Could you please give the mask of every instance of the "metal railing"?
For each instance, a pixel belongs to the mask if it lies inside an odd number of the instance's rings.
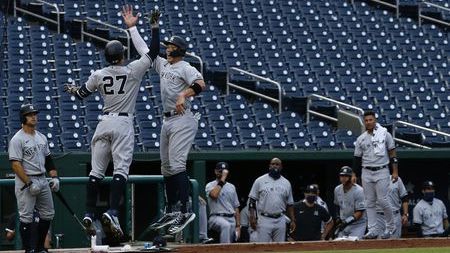
[[[87,26],[87,22],[91,21],[100,24],[109,28],[117,30],[122,32],[125,33],[127,39],[127,43],[126,47],[127,51],[127,58],[129,61],[130,57],[130,44],[131,42],[130,35],[127,30],[110,24],[99,20],[88,17],[85,18],[87,19],[82,21],[84,21],[81,25],[81,41],[85,42],[84,41],[84,37],[85,35],[98,40],[108,43],[110,40],[103,38],[91,33],[87,32],[84,27],[85,23]]]
[[[432,129],[424,127],[418,125],[403,121],[395,121],[393,124],[392,135],[395,141],[405,144],[425,149],[432,149],[432,148],[427,146],[415,143],[395,137],[397,128],[397,125],[400,125],[407,126],[425,131],[427,131],[438,135],[442,135],[450,138],[450,134]]]
[[[358,107],[345,103],[326,97],[316,94],[312,94],[308,96],[307,105],[307,113],[306,122],[309,123],[310,119],[310,114],[330,120],[336,122],[338,121],[337,118],[332,117],[312,110],[310,108],[312,101],[313,98],[316,98],[320,100],[325,100],[332,103],[337,105],[337,108],[339,108],[339,105],[343,106],[343,107],[352,109],[356,111],[362,116],[364,112],[362,108]]]
[[[148,183],[161,185],[158,189],[158,194],[154,197],[158,197],[158,210],[160,211],[164,209],[164,190],[162,186],[164,180],[162,175],[130,175],[127,181],[131,186],[130,191],[126,191],[126,194],[125,198],[131,201],[125,201],[126,208],[125,209],[125,217],[131,220],[130,228],[131,240],[135,241],[135,233],[134,229],[135,217],[134,213],[135,209],[134,196],[134,184],[143,184]],[[192,209],[198,218],[199,216],[199,185],[196,179],[190,179],[192,190]],[[90,178],[87,177],[61,177],[60,179],[61,185],[77,185],[86,184]],[[192,240],[195,244],[199,242],[199,219],[195,219],[193,222]],[[15,179],[0,179],[0,187],[5,186],[14,186],[15,183]],[[102,181],[102,183],[109,183],[112,181],[112,177],[105,177]],[[73,208],[81,203],[72,203],[67,203]],[[16,236],[15,246],[18,247],[19,238]],[[54,197],[54,202],[59,200]],[[61,191],[65,191],[63,187]]]
[[[51,19],[46,17],[29,11],[17,6],[16,0],[14,0],[14,16],[17,17],[17,11],[19,11],[28,15],[36,17],[56,25],[57,27],[57,32],[59,35],[61,27],[60,16],[62,14],[64,14],[64,12],[60,12],[59,9],[58,5],[55,3],[52,4],[42,0],[34,0],[37,2],[55,8],[56,12],[56,20]]]
[[[282,91],[280,83],[275,81],[268,78],[263,77],[249,72],[236,67],[231,67],[228,71],[226,83],[226,94],[229,95],[230,90],[230,87],[262,98],[278,104],[278,112],[281,113],[282,111]],[[232,71],[234,71],[250,76],[259,80],[267,82],[273,84],[277,86],[278,92],[278,99],[273,98],[258,92],[239,86],[230,82],[230,76]]]
[[[399,4],[399,0],[395,0],[395,4],[391,4],[391,3],[380,0],[372,0],[370,1],[375,2],[388,7],[395,9],[396,17],[399,18],[399,9],[400,11]]]
[[[202,75],[203,77],[203,66],[204,64],[202,58],[192,53],[188,52],[186,52],[186,56],[187,55],[190,57],[192,57],[198,60],[199,62],[200,68],[200,72]],[[161,45],[165,47],[166,45],[162,42],[160,42],[160,46]]]
[[[428,20],[436,23],[450,27],[450,22],[446,22],[446,21],[435,18],[422,14],[423,10],[421,9],[425,6],[430,7],[434,7],[438,9],[450,12],[450,8],[449,8],[436,4],[425,1],[421,1],[420,3],[419,1],[418,12],[418,21],[420,26],[422,23],[422,19]]]

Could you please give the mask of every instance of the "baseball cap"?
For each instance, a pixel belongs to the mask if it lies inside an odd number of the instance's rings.
[[[339,175],[342,176],[352,176],[353,171],[351,167],[347,166],[343,166],[340,170],[340,171]]]
[[[229,167],[228,164],[225,162],[218,162],[216,165],[215,169],[221,171],[225,169],[227,169],[228,171]]]
[[[434,189],[435,186],[433,182],[428,180],[429,181],[425,181],[422,186],[423,189],[428,188]]]
[[[308,185],[305,190],[305,193],[310,193],[317,194],[318,192],[318,188],[314,185]]]

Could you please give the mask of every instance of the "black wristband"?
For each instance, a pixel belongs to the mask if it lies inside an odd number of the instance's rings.
[[[398,160],[397,157],[391,157],[390,159],[390,163],[393,164],[398,164]]]
[[[220,182],[219,180],[218,185],[222,187],[225,185],[225,182],[221,181]]]

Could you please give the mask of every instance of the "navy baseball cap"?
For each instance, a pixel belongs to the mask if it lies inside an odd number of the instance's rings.
[[[318,192],[318,188],[314,185],[308,185],[305,190],[305,193],[310,193],[317,194]]]
[[[227,169],[228,171],[229,167],[228,164],[225,162],[218,162],[216,165],[215,169],[219,171],[221,171],[225,169]]]
[[[340,170],[340,171],[339,175],[342,176],[352,176],[353,171],[351,167],[347,166],[343,166]]]
[[[423,189],[434,189],[435,187],[434,183],[431,181],[425,181],[422,186]]]

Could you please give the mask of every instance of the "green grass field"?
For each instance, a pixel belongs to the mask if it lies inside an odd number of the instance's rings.
[[[417,248],[389,249],[382,249],[360,250],[346,250],[338,251],[334,250],[330,251],[309,251],[306,252],[316,253],[395,253],[446,253],[450,252],[450,248],[446,247],[441,247],[443,248]],[[275,253],[293,253],[293,251],[289,251],[291,252],[272,252]],[[307,251],[301,251],[301,252],[305,252]],[[300,253],[300,251],[299,250],[298,253]]]

